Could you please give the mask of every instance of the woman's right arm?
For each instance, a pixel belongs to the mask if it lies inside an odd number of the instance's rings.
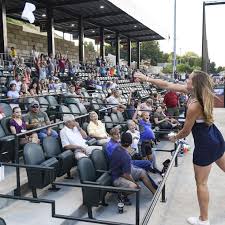
[[[10,130],[12,134],[16,134],[16,130],[14,126],[10,126]]]
[[[176,84],[166,81],[159,79],[154,79],[147,76],[141,73],[136,73],[135,72],[134,77],[139,79],[144,82],[148,82],[159,87],[163,89],[171,90],[179,92],[187,93],[188,91],[186,85]]]

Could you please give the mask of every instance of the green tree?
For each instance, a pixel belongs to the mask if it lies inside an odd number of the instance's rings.
[[[156,41],[145,41],[147,42],[142,42],[141,47],[141,59],[145,60],[149,60],[150,58],[152,66],[153,65],[158,65],[156,64],[162,62],[163,54],[162,50],[161,52],[160,50],[159,43]]]
[[[173,68],[172,64],[171,64],[167,65],[167,66],[163,68],[163,73],[168,74],[172,74],[173,70]]]
[[[217,73],[216,65],[215,62],[210,62],[208,65],[208,73],[214,73],[212,74]]]
[[[90,52],[95,52],[94,46],[92,42],[89,42],[85,41],[84,43],[84,47]]]

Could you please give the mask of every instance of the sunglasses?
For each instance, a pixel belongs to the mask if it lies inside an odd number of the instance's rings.
[[[37,105],[33,105],[32,108],[39,108],[39,106]]]

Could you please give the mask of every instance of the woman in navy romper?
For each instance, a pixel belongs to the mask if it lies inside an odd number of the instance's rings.
[[[170,140],[174,142],[189,135],[192,130],[195,146],[193,156],[193,160],[197,191],[198,199],[200,210],[200,217],[188,217],[187,222],[193,225],[210,225],[208,218],[208,212],[209,194],[207,184],[208,178],[212,165],[215,162],[225,173],[225,145],[223,137],[221,133],[213,123],[213,107],[214,103],[213,84],[208,74],[201,71],[193,71],[190,75],[185,85],[169,83],[169,82],[158,79],[154,79],[139,73],[134,74],[136,79],[149,82],[164,89],[173,90],[178,92],[189,93],[191,94],[188,104],[188,108],[185,123],[183,128],[175,137],[171,137]]]

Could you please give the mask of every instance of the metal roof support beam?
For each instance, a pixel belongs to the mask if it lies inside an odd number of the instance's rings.
[[[154,36],[155,37],[159,36],[156,34],[141,34],[143,35],[139,34],[141,35],[130,36],[133,38],[137,38],[146,37],[152,37],[154,40]]]
[[[118,64],[119,66],[120,60],[120,36],[118,31],[116,34],[116,64]]]
[[[143,28],[135,29],[136,28],[128,30],[122,31],[125,33],[136,32],[145,31],[149,31],[149,28]]]
[[[57,2],[53,4],[52,3],[52,7],[56,7],[68,5],[75,5],[85,3],[97,2],[101,0],[76,0],[76,2],[69,0],[65,0],[62,2]]]
[[[102,59],[103,61],[105,58],[105,43],[104,32],[104,28],[102,27],[100,27],[100,56]]]
[[[8,48],[7,44],[8,46],[7,34],[7,30],[6,13],[6,1],[4,0],[0,0],[0,53],[7,53],[8,49]]]
[[[128,25],[137,25],[141,23],[137,21],[129,21],[131,22],[126,22],[116,23],[108,25],[106,26],[109,27],[123,26]]]
[[[131,56],[132,56],[131,52],[131,48],[132,44],[131,46],[131,41],[129,37],[127,40],[127,50],[128,62],[128,66],[132,65],[131,64]]]
[[[137,69],[140,69],[140,41],[135,42],[137,43]]]
[[[48,54],[53,54],[51,55],[55,56],[55,49],[54,32],[54,24],[53,9],[51,7],[47,7],[46,9],[47,19],[47,36],[48,50]]]
[[[123,12],[119,12],[105,13],[94,15],[90,15],[83,18],[85,19],[95,19],[104,17],[113,16],[117,16],[126,14],[122,11]]]
[[[79,34],[79,63],[83,64],[84,60],[84,21],[82,17],[80,16],[78,24]]]

